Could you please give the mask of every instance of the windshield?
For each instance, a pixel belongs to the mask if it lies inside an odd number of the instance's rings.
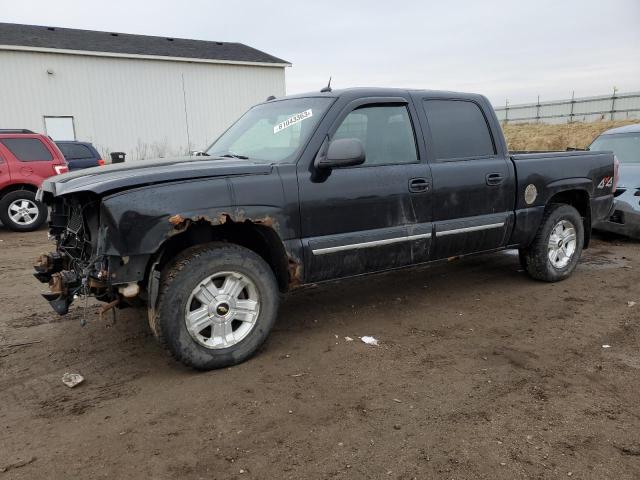
[[[288,100],[274,101],[258,105],[252,108],[215,141],[206,153],[212,156],[229,156],[281,163],[293,161],[300,152],[333,99],[329,98],[298,98]]]
[[[589,150],[594,151],[613,151],[620,163],[625,164],[635,163],[640,165],[640,133],[627,133],[625,134],[615,134],[603,135],[599,137],[590,145]]]

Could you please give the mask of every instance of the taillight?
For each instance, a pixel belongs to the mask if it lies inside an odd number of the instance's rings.
[[[69,170],[67,165],[54,165],[54,172],[55,170],[56,174],[60,174],[67,173]]]
[[[98,162],[98,166],[103,166],[105,165],[105,161],[102,159],[98,159],[97,164]]]
[[[620,165],[619,161],[615,155],[614,156],[614,176],[612,193],[615,193],[617,189],[619,181],[619,165]]]

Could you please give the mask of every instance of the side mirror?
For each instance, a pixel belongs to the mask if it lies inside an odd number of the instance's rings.
[[[331,142],[326,150],[326,154],[317,158],[315,164],[316,168],[328,169],[352,166],[356,166],[364,163],[365,159],[365,153],[363,144],[360,140],[353,138],[347,138],[345,139],[338,139]]]

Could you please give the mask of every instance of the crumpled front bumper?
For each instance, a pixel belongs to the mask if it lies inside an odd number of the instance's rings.
[[[50,293],[42,293],[43,297],[49,302],[51,306],[58,314],[63,315],[67,313],[69,306],[73,300],[73,296],[70,291],[69,287],[80,283],[75,273],[65,269],[69,266],[66,258],[58,252],[52,252],[50,253],[41,255],[36,261],[34,265],[34,275],[40,282],[49,284]]]
[[[613,212],[607,220],[594,225],[594,229],[618,234],[634,238],[640,239],[640,189],[626,189],[623,193],[617,196],[614,200]]]
[[[99,271],[97,275],[82,275],[71,269],[67,258],[59,252],[51,252],[38,257],[34,265],[34,275],[40,282],[49,284],[49,292],[41,294],[56,312],[61,315],[68,313],[69,307],[77,294],[94,294],[104,291],[108,286],[106,280],[108,274],[106,269]]]

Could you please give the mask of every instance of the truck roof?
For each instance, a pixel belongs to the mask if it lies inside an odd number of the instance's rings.
[[[276,98],[275,100],[280,100],[297,98],[320,97],[334,98],[343,97],[351,97],[355,99],[370,96],[395,96],[406,93],[424,93],[431,97],[440,98],[484,99],[483,95],[477,94],[439,90],[419,89],[385,88],[381,87],[352,87],[343,89],[336,89],[326,92],[316,91],[290,95]]]

